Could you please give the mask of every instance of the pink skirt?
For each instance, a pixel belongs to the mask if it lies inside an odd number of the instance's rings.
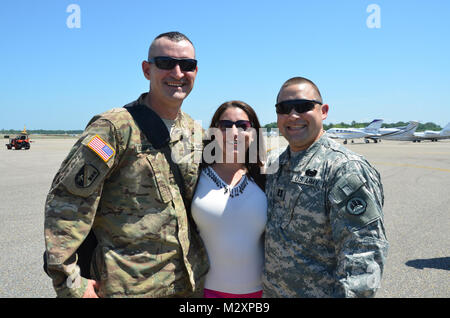
[[[204,297],[207,298],[262,298],[263,291],[261,289],[261,291],[245,294],[234,294],[217,291],[216,290],[204,289]]]

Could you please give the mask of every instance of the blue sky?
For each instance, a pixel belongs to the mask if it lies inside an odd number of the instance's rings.
[[[282,82],[294,76],[304,76],[314,81],[320,88],[323,98],[330,106],[329,116],[325,123],[364,121],[381,118],[386,122],[417,120],[423,123],[431,121],[443,126],[450,121],[450,0],[373,0],[259,1],[244,0],[210,1],[96,0],[2,0],[0,6],[0,88],[0,129],[22,129],[25,124],[28,129],[83,129],[92,116],[114,107],[120,107],[135,99],[150,86],[141,71],[141,63],[146,57],[149,44],[160,33],[177,30],[187,35],[195,44],[199,70],[194,89],[183,105],[184,110],[207,127],[216,108],[225,101],[235,99],[244,101],[254,107],[263,125],[277,120],[273,104]],[[71,3],[80,7],[80,28],[69,28],[66,22],[71,13],[65,11]],[[374,20],[375,11],[366,12],[371,3],[379,7],[379,20]],[[367,19],[380,22],[380,28],[368,28]]]

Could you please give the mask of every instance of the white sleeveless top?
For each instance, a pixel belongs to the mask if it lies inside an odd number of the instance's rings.
[[[264,261],[264,244],[262,237],[267,219],[267,199],[265,193],[251,180],[245,175],[234,188],[230,188],[211,167],[202,170],[192,203],[192,216],[196,223],[206,248],[210,263],[210,268],[206,277],[205,288],[228,293],[241,294],[256,292],[262,290],[261,279]]]

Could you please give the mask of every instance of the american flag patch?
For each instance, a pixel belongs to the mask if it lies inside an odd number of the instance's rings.
[[[86,145],[90,148],[106,162],[114,155],[115,151],[114,149],[105,142],[97,135]]]

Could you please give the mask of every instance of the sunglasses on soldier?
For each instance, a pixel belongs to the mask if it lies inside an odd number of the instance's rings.
[[[151,63],[155,64],[157,68],[164,70],[171,70],[178,64],[180,67],[181,71],[186,72],[194,71],[196,68],[197,64],[197,60],[193,59],[180,59],[174,58],[167,56],[158,56],[149,59],[148,62]]]
[[[303,113],[311,110],[314,109],[316,103],[317,104],[322,105],[322,102],[316,100],[302,99],[296,99],[292,100],[288,100],[280,102],[275,105],[277,114],[290,114],[290,113],[294,108],[297,113]]]

